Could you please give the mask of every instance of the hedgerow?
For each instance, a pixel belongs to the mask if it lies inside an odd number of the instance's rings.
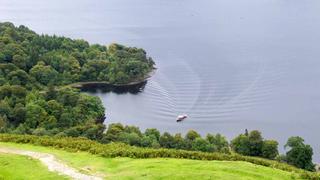
[[[238,154],[209,153],[204,152],[192,151],[169,149],[156,149],[136,147],[128,145],[121,143],[117,143],[101,144],[95,141],[89,140],[85,138],[77,138],[65,137],[61,138],[45,136],[24,135],[8,134],[0,134],[0,142],[8,142],[28,144],[51,147],[65,150],[73,152],[84,151],[93,154],[108,158],[119,157],[142,158],[177,158],[186,159],[203,160],[238,161],[242,161],[249,162],[255,164],[278,169],[290,172],[299,174],[301,178],[319,180],[320,176],[318,173],[310,172],[297,168],[287,164],[275,161],[254,157],[243,156]]]

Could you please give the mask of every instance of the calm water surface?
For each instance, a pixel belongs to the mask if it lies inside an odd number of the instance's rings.
[[[289,136],[296,135],[304,137],[307,143],[312,144],[316,154],[315,159],[320,161],[320,129],[320,0],[303,1],[299,0],[163,0],[82,0],[75,1],[67,0],[34,0],[30,1],[20,0],[0,0],[0,21],[9,21],[27,26],[39,33],[56,34],[85,39],[92,43],[108,44],[116,41],[131,46],[143,47],[156,60],[158,70],[140,93],[126,93],[122,94],[97,92],[92,94],[101,97],[106,109],[107,119],[106,123],[117,122],[136,125],[142,128],[155,127],[163,131],[184,132],[191,128],[203,133],[222,133],[230,138],[244,131],[245,128],[261,130],[265,137],[278,139],[282,146]],[[175,123],[176,115],[186,113],[190,116],[184,123]]]

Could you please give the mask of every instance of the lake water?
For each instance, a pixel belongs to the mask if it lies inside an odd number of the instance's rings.
[[[247,129],[260,129],[265,137],[276,139],[281,142],[280,150],[288,137],[295,135],[303,136],[314,148],[316,161],[320,161],[320,77],[320,0],[303,1],[299,0],[144,0],[34,0],[30,1],[20,0],[0,0],[0,21],[9,21],[26,25],[37,32],[85,39],[92,43],[108,44],[114,42],[144,48],[155,61],[158,69],[156,73],[147,83],[141,93],[107,93],[99,92],[93,93],[101,98],[106,108],[107,123],[115,122],[136,125],[142,128],[154,127],[163,131],[176,132],[185,132],[191,128],[203,133],[221,133],[231,138]],[[176,116],[183,113],[188,114],[189,118],[180,124],[175,122]]]

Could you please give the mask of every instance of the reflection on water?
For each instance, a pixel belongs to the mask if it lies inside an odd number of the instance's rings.
[[[128,93],[133,94],[137,94],[143,91],[147,83],[147,81],[145,81],[137,84],[124,86],[116,86],[105,84],[98,83],[94,84],[94,83],[87,84],[83,84],[80,89],[80,90],[84,92],[88,92],[92,94],[99,92],[102,93],[106,93],[113,92],[119,94],[124,94]]]

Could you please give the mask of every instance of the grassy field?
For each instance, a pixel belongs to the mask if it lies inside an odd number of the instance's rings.
[[[167,159],[163,158],[147,159],[117,158],[105,158],[82,152],[73,153],[49,148],[24,144],[4,143],[0,143],[0,147],[6,147],[50,153],[70,166],[74,167],[84,173],[100,175],[105,177],[105,179],[247,179],[281,179],[281,180],[297,178],[298,176],[294,174],[276,169],[260,166],[245,162],[227,161],[207,161],[178,159]],[[24,171],[23,164],[27,164],[25,161],[34,163],[34,166],[40,169],[44,170],[44,167],[39,164],[39,162],[23,157],[19,156],[17,160],[12,162],[12,168]],[[0,167],[0,173],[2,176],[6,175],[4,170]],[[22,177],[23,172],[16,174]],[[49,175],[46,179],[50,179]],[[6,155],[5,157],[10,157]]]
[[[0,153],[0,180],[25,180],[44,179],[49,180],[64,179],[68,179],[68,178],[61,176],[56,173],[52,172],[48,172],[47,167],[43,166],[40,161],[29,158],[29,157],[17,155],[5,154]]]

